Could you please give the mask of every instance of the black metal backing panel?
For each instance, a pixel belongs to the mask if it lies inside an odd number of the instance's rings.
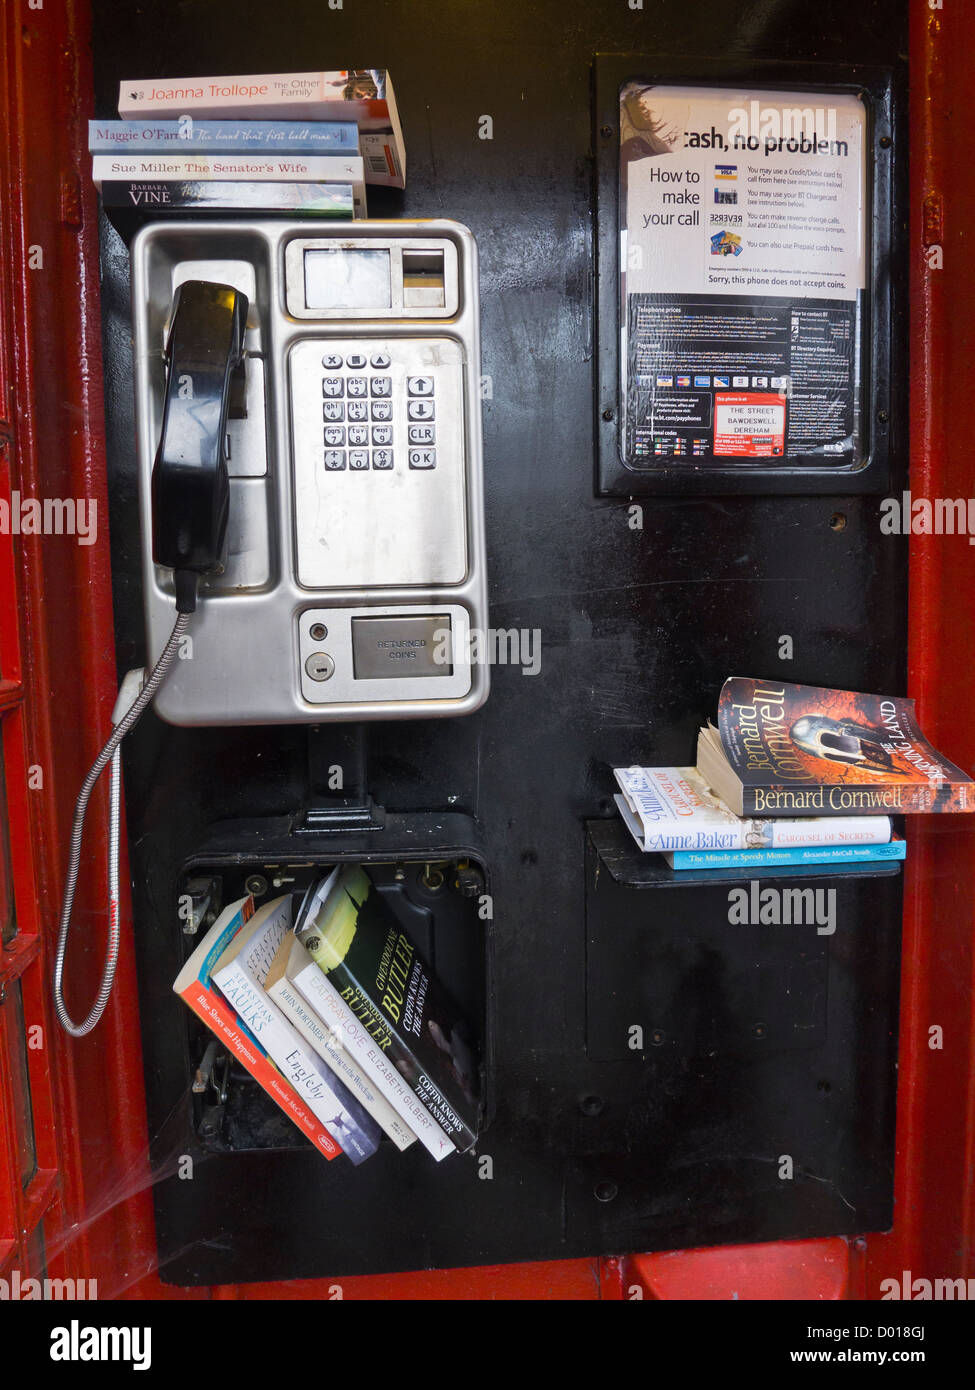
[[[879,534],[877,501],[866,496],[648,497],[639,515],[624,500],[594,496],[592,60],[607,50],[685,56],[690,73],[709,55],[745,69],[754,58],[894,66],[905,47],[905,3],[810,4],[797,0],[737,8],[659,0],[639,11],[625,5],[501,0],[480,12],[408,0],[327,8],[318,1],[148,0],[121,24],[118,6],[95,0],[97,113],[113,116],[120,78],[327,68],[352,60],[390,67],[409,149],[408,190],[369,193],[373,215],[448,215],[470,225],[480,245],[487,521],[492,624],[541,632],[541,672],[496,666],[488,705],[466,720],[369,726],[349,754],[374,801],[396,816],[456,814],[474,819],[493,897],[494,919],[470,938],[484,969],[493,1115],[477,1153],[492,1160],[490,1179],[479,1161],[384,1151],[358,1169],[299,1149],[207,1154],[187,1182],[173,1172],[178,1154],[197,1151],[188,1100],[190,1016],[166,993],[179,965],[180,933],[172,915],[179,875],[220,821],[290,817],[321,790],[312,734],[302,727],[179,730],[148,717],[128,742],[126,776],[146,1072],[162,1277],[180,1283],[213,1283],[556,1257],[869,1229],[889,1219],[893,1089],[889,1044],[875,1049],[877,1019],[893,1017],[899,877],[843,888],[843,925],[828,946],[830,995],[821,1050],[783,1048],[770,1065],[746,1050],[722,1055],[721,1070],[669,1097],[661,1063],[587,1050],[632,1022],[633,996],[614,997],[615,978],[633,979],[648,940],[720,952],[728,890],[705,886],[640,890],[638,916],[591,892],[584,820],[612,816],[613,765],[692,762],[696,731],[728,674],[768,675],[853,689],[901,692],[905,675],[905,541]],[[104,222],[102,260],[111,517],[120,670],[144,658],[134,473],[128,258],[123,240]],[[893,489],[904,485],[906,387],[902,371],[892,392]],[[802,936],[785,930],[767,959],[778,991],[783,970],[800,971]],[[647,1001],[673,997],[682,979],[660,958]],[[767,1158],[792,1151],[800,1176],[780,1183]],[[782,1091],[790,1092],[790,1139],[779,1139]],[[793,637],[794,658],[779,660],[782,635]],[[493,139],[478,139],[484,114],[493,117]]]

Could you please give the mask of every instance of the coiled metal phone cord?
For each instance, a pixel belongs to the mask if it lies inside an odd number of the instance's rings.
[[[54,998],[57,1017],[63,1028],[73,1037],[80,1038],[91,1032],[103,1014],[114,984],[119,948],[119,921],[120,745],[123,738],[135,725],[154,696],[176,657],[191,616],[191,612],[179,612],[170,636],[157,662],[135,700],[114,726],[112,733],[91,768],[78,795],[71,834],[69,860],[61,914],[54,972]],[[81,854],[84,820],[90,795],[100,775],[111,763],[108,884],[109,894],[109,928],[104,969],[95,1002],[84,1021],[76,1024],[68,1012],[63,995],[63,979],[67,946]]]

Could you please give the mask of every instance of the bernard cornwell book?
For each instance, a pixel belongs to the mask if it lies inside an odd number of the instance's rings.
[[[975,781],[943,757],[923,735],[915,717],[914,700],[733,676],[724,683],[719,699],[717,728],[710,724],[700,730],[697,751],[697,769],[712,788],[738,815],[767,817],[784,816],[891,815],[906,813],[967,812],[975,810]]]

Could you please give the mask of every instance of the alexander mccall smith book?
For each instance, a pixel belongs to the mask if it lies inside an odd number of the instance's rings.
[[[794,816],[892,815],[901,813],[968,812],[975,810],[975,783],[969,775],[945,759],[924,737],[916,720],[913,700],[734,676],[724,683],[719,699],[717,728],[709,724],[699,732],[697,767],[705,781],[738,815],[767,817]]]

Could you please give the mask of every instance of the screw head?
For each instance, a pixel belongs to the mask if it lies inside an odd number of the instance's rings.
[[[611,1202],[617,1197],[619,1189],[617,1184],[610,1180],[604,1180],[597,1183],[594,1188],[594,1195],[597,1201],[605,1203]]]

